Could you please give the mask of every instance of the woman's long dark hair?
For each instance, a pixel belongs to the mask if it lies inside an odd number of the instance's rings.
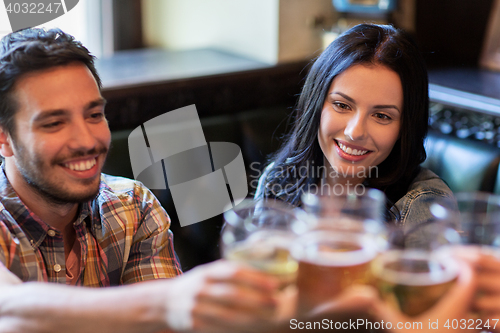
[[[378,166],[378,175],[366,178],[365,185],[383,190],[391,201],[395,201],[406,193],[409,184],[419,169],[419,164],[425,160],[424,139],[427,133],[428,119],[428,84],[427,71],[422,57],[414,41],[403,31],[387,25],[360,24],[348,30],[331,43],[313,64],[308,74],[296,107],[292,130],[283,145],[271,159],[272,166],[267,169],[264,182],[265,187],[259,191],[264,198],[276,198],[294,205],[300,205],[300,196],[313,184],[318,184],[321,176],[318,172],[318,167],[323,165],[323,153],[319,145],[317,137],[323,105],[331,84],[335,77],[356,64],[382,65],[399,74],[403,90],[403,108],[401,119],[400,136],[387,159]]]

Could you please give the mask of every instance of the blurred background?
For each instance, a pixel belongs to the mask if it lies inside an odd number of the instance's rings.
[[[98,58],[97,66],[103,81],[103,95],[108,101],[107,116],[113,135],[113,145],[105,169],[108,173],[133,178],[128,152],[127,137],[131,131],[146,121],[164,113],[187,105],[196,104],[207,141],[223,141],[237,143],[242,150],[251,193],[270,153],[276,150],[289,124],[289,119],[310,63],[339,33],[360,22],[390,23],[411,33],[419,44],[429,67],[431,106],[429,150],[427,165],[440,174],[454,191],[468,189],[494,192],[500,190],[496,184],[500,157],[500,81],[498,47],[500,43],[500,7],[497,0],[166,0],[80,0],[77,6],[66,14],[42,26],[59,27],[83,42]],[[218,240],[223,220],[220,216],[189,226],[180,227],[168,189],[155,192],[171,217],[176,249],[185,270],[220,257]],[[0,36],[11,31],[6,12],[0,7]]]

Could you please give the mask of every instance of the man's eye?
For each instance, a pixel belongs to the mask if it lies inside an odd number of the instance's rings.
[[[62,124],[62,122],[58,121],[57,122],[53,122],[42,125],[43,128],[49,129],[54,128]]]
[[[92,113],[90,116],[92,119],[99,120],[103,118],[104,118],[104,114],[101,112],[95,112],[97,113]]]

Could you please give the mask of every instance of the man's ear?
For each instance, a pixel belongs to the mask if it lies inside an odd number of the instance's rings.
[[[13,156],[12,141],[12,139],[10,135],[4,128],[0,127],[0,154],[4,157],[9,157]]]

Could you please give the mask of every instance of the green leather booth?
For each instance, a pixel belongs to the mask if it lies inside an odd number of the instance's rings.
[[[478,191],[492,192],[500,194],[500,177],[499,173],[500,155],[500,149],[490,144],[469,139],[462,139],[432,131],[430,131],[425,143],[427,158],[423,165],[438,174],[448,185],[453,192]]]

